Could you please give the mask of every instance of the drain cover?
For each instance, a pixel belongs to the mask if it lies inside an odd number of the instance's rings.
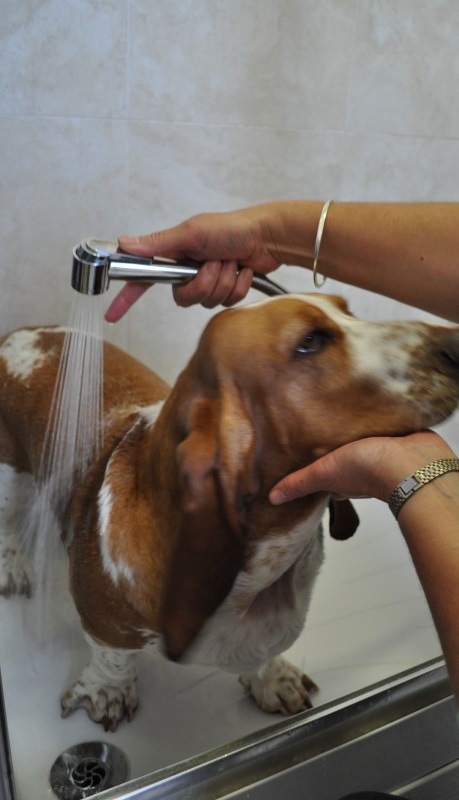
[[[92,796],[106,789],[119,785],[127,780],[129,773],[129,765],[126,757],[120,749],[114,746],[103,742],[96,741],[78,744],[64,751],[55,761],[50,772],[50,784],[55,795],[62,800],[78,800]]]

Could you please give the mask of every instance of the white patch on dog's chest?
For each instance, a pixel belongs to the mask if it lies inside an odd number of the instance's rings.
[[[33,330],[19,330],[11,334],[3,343],[0,347],[0,357],[4,359],[7,370],[11,376],[23,380],[27,378],[49,358],[49,352],[44,352],[39,345],[39,339],[40,333],[47,329],[37,329]],[[64,329],[52,328],[53,332],[63,331]]]
[[[110,577],[113,583],[117,585],[122,577],[132,585],[135,582],[132,571],[127,563],[121,559],[114,557],[110,544],[110,519],[113,505],[112,494],[109,485],[104,484],[99,493],[98,500],[99,522],[99,540],[103,566],[104,570]]]
[[[116,555],[116,542],[112,541],[114,536],[116,540],[117,525],[116,514],[114,515],[114,499],[110,483],[110,474],[111,458],[107,465],[105,479],[98,496],[99,539],[100,549],[104,571],[108,574],[115,585],[119,584],[120,579],[126,580],[129,584],[134,585],[134,574],[130,565],[122,558]],[[149,427],[153,426],[163,406],[163,400],[149,406],[136,409],[141,420]]]
[[[290,646],[302,630],[310,600],[315,578],[323,561],[323,546],[320,522],[324,509],[323,503],[307,521],[296,526],[289,532],[274,536],[260,544],[254,557],[246,569],[239,574],[229,595],[203,627],[197,638],[185,655],[185,662],[216,666],[231,671],[252,671]]]

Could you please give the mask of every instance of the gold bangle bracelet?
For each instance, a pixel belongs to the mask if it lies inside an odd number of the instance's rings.
[[[391,494],[388,501],[389,507],[396,519],[401,508],[410,497],[423,486],[444,474],[453,471],[459,471],[459,458],[453,458],[449,459],[438,459],[415,471],[402,480],[397,486]]]
[[[319,219],[314,248],[313,273],[313,280],[315,288],[321,288],[327,280],[326,276],[321,276],[320,282],[317,273],[317,269],[322,238],[326,220],[329,209],[333,201],[329,200],[323,205]]]

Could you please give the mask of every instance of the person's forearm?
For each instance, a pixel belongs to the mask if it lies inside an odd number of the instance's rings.
[[[382,294],[452,320],[459,322],[459,279],[458,275],[459,203],[355,203],[335,202],[330,206],[322,237],[318,269],[321,274],[334,279]],[[278,252],[284,263],[312,267],[317,228],[323,202],[314,201],[281,201],[271,204],[271,236],[278,244]]]
[[[321,275],[393,298],[459,323],[459,277],[457,263],[459,246],[459,203],[356,203],[334,202],[329,207],[322,236],[317,271]],[[231,212],[198,214],[172,228],[139,237],[120,237],[120,247],[127,252],[142,256],[190,257],[205,264],[194,280],[174,287],[174,298],[179,305],[187,306],[198,302],[209,308],[219,305],[232,305],[245,297],[251,285],[252,271],[268,274],[282,264],[296,265],[312,269],[319,222],[323,201],[279,200],[252,206]],[[146,288],[131,284],[121,291],[106,313],[106,319],[112,322],[120,318]]]
[[[401,507],[397,517],[431,610],[440,638],[458,701],[459,697],[459,472],[448,472],[421,487]],[[375,497],[387,503],[395,487],[413,472],[439,459],[455,459],[456,455],[446,441],[432,431],[422,431],[406,437],[375,437],[349,443],[331,452],[304,468],[284,477],[271,491],[270,498],[275,504],[322,491],[330,493],[335,497]]]
[[[459,473],[448,473],[419,490],[401,509],[398,520],[422,585],[438,632],[456,697],[459,703]]]

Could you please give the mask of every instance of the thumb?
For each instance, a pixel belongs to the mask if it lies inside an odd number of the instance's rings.
[[[313,493],[324,489],[318,482],[314,463],[306,467],[289,474],[280,480],[272,489],[269,495],[270,502],[275,505],[278,505]]]
[[[178,225],[175,227],[139,236],[129,236],[123,235],[119,237],[118,242],[120,249],[133,254],[146,257],[161,256],[172,258],[179,258],[185,256],[190,248],[190,243],[187,239],[186,226]]]

